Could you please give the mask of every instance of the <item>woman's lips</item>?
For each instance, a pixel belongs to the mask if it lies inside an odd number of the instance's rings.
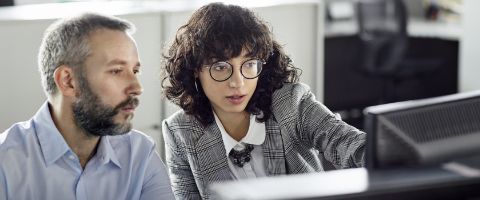
[[[247,95],[231,95],[233,96],[228,96],[226,97],[229,102],[235,105],[241,104],[245,99],[245,96]]]

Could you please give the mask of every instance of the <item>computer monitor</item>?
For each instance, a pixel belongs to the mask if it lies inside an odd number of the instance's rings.
[[[368,107],[364,111],[364,129],[367,134],[366,155],[366,166],[368,170],[404,167],[436,165],[457,159],[480,154],[480,91],[475,91],[419,100],[414,100]]]

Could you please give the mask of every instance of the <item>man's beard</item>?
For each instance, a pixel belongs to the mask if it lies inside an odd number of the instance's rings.
[[[135,107],[139,104],[139,100],[135,97],[131,96],[114,107],[109,106],[102,103],[98,95],[94,94],[90,87],[87,80],[84,79],[79,81],[79,86],[83,89],[79,95],[77,100],[72,104],[73,118],[77,126],[85,130],[89,134],[95,136],[118,135],[128,133],[132,128],[132,124],[128,121],[122,124],[114,122],[114,117],[119,113],[121,109],[127,106]],[[133,114],[126,117],[132,118]],[[82,79],[83,77],[78,78]]]

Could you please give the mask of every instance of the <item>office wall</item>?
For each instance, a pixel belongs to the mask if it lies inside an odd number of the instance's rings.
[[[46,99],[41,84],[37,66],[37,55],[43,32],[53,20],[41,20],[37,21],[12,21],[0,22],[0,61],[1,65],[0,72],[0,131],[2,131],[15,122],[27,120],[36,112],[39,107]]]
[[[459,91],[462,92],[467,91],[476,90],[480,89],[480,57],[479,53],[480,47],[480,27],[478,21],[480,18],[480,13],[478,10],[480,7],[480,1],[476,0],[464,0],[463,13],[462,19],[463,33],[460,42],[460,55],[459,84]]]

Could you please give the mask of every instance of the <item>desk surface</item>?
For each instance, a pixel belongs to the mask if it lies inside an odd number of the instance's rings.
[[[332,171],[326,173],[294,175],[245,180],[218,184],[213,184],[212,189],[218,199],[332,199],[348,199],[352,198],[367,199],[383,199],[387,197],[390,199],[401,199],[406,196],[410,198],[421,198],[417,195],[432,197],[446,198],[451,197],[462,199],[468,195],[474,195],[480,198],[480,191],[473,189],[480,187],[480,174],[471,173],[469,174],[462,173],[466,170],[456,167],[447,167],[452,164],[441,167],[436,167],[413,169],[382,170],[370,172],[363,168]],[[454,193],[454,189],[463,193]],[[448,196],[442,196],[442,191]]]

